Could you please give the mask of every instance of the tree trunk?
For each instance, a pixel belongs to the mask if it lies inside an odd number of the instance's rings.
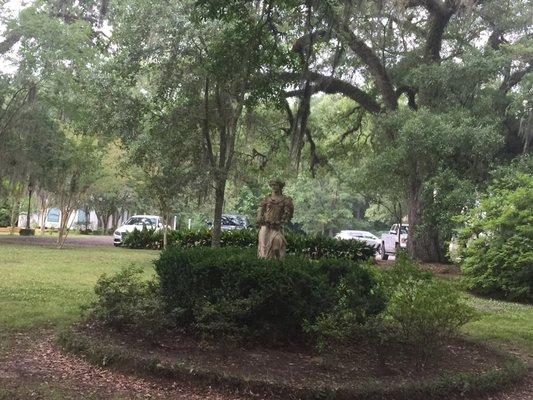
[[[440,248],[438,233],[433,229],[426,228],[423,230],[419,228],[423,221],[423,202],[421,198],[421,184],[415,185],[411,188],[409,203],[409,222],[408,245],[408,252],[412,258],[424,262],[439,262],[443,261],[443,255]]]
[[[41,236],[45,234],[46,213],[47,209],[46,204],[41,203],[40,212],[40,230]]]
[[[221,220],[223,209],[224,200],[225,192],[226,177],[224,176],[222,177],[217,177],[216,181],[215,194],[215,204],[214,217],[212,231],[212,247],[220,247],[221,233]]]
[[[18,217],[20,205],[19,201],[15,200],[13,200],[11,208],[11,214],[10,223],[11,227],[10,234],[13,234],[14,230],[16,226],[16,222],[18,219]]]
[[[164,213],[163,218],[163,224],[164,222],[163,231],[163,249],[165,249],[167,248],[168,240],[168,213],[166,216]]]
[[[61,211],[60,224],[57,243],[58,245],[58,249],[62,249],[66,240],[68,233],[68,223],[71,211],[69,206],[68,205],[64,207],[61,207]]]
[[[117,210],[112,214],[112,228],[113,232],[117,229],[118,225],[119,217],[120,219],[120,212],[121,211]]]

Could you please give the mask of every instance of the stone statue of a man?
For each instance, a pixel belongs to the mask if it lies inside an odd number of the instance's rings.
[[[257,217],[257,222],[260,227],[258,241],[258,257],[268,259],[284,259],[286,251],[286,241],[283,232],[282,225],[289,222],[293,216],[294,208],[292,198],[283,195],[282,190],[284,186],[284,182],[277,180],[272,180],[268,183],[272,190],[272,193],[262,200]]]

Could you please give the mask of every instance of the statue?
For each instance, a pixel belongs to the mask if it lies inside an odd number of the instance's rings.
[[[268,183],[272,190],[272,193],[262,200],[257,217],[257,222],[260,227],[258,239],[258,257],[266,259],[284,259],[286,251],[286,242],[283,231],[282,225],[289,222],[293,215],[294,210],[292,198],[283,195],[282,190],[284,186],[284,182],[277,180],[272,180]]]

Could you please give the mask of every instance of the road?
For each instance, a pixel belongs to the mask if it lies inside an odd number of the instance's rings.
[[[50,247],[56,247],[57,235],[46,234],[42,236],[38,234],[35,236],[23,236],[2,234],[0,237],[0,243],[12,243]],[[73,235],[68,237],[65,243],[66,248],[82,247],[111,246],[113,245],[113,236],[87,235]]]

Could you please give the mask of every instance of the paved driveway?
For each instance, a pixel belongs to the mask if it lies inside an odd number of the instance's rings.
[[[56,247],[57,235],[52,235],[46,234],[42,237],[38,232],[35,236],[3,235],[5,234],[0,235],[0,244],[3,243],[23,244],[50,247]],[[64,247],[85,247],[108,246],[113,246],[113,236],[82,235],[75,235],[71,236],[68,236]]]

